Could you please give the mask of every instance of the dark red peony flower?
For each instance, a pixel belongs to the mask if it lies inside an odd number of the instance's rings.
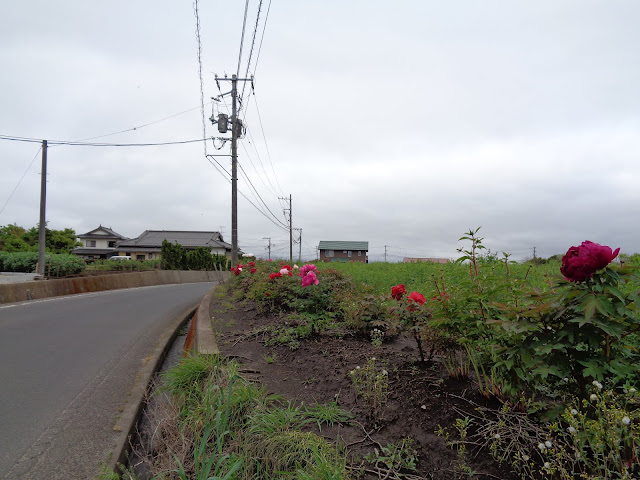
[[[391,296],[398,301],[400,301],[407,292],[404,284],[400,284],[392,287],[391,292]]]
[[[255,274],[257,271],[257,269],[255,268],[251,268],[250,271],[251,274]]]
[[[275,272],[277,273],[273,273],[269,274],[270,279],[272,280],[279,277],[282,277],[282,274],[279,272]]]
[[[420,305],[424,304],[426,300],[424,296],[416,291],[414,291],[407,297],[410,302],[414,302],[420,304]]]
[[[562,259],[561,272],[567,280],[578,282],[582,282],[592,277],[595,272],[606,267],[618,254],[621,248],[618,248],[614,251],[608,246],[601,245],[590,241],[585,241],[578,247],[574,246],[570,247]]]

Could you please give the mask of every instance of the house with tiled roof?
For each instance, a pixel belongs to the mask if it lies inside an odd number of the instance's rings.
[[[149,260],[161,258],[161,247],[164,239],[171,243],[178,243],[188,251],[196,249],[198,247],[205,247],[213,254],[229,256],[230,258],[232,246],[224,241],[220,232],[208,231],[185,231],[147,230],[136,238],[118,242],[116,249],[119,256],[130,256],[135,260]]]
[[[319,254],[319,260],[327,262],[348,262],[352,261],[359,262],[368,263],[368,241],[320,241],[318,246]]]
[[[105,259],[115,255],[116,246],[119,241],[128,240],[125,236],[119,234],[110,228],[101,225],[97,228],[84,234],[78,235],[78,239],[83,245],[72,250],[71,253],[77,255],[86,260],[101,259]]]

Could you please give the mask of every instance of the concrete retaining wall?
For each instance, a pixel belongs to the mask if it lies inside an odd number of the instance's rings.
[[[160,270],[156,271],[138,272],[63,279],[45,280],[0,285],[0,304],[18,302],[36,299],[99,291],[159,285],[218,281],[222,282],[228,278],[229,272],[211,271],[173,271]]]

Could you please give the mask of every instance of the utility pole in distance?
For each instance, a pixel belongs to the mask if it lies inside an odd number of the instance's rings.
[[[301,241],[302,235],[302,228],[295,228],[295,230],[299,231],[299,257],[298,262],[301,263],[301,251],[302,239]]]
[[[289,262],[292,263],[293,261],[293,238],[292,215],[292,197],[290,193],[289,199],[285,198],[279,197],[280,200],[288,201],[289,203],[289,224],[290,244],[290,255]],[[285,211],[288,209],[284,209]]]
[[[41,181],[40,211],[39,224],[38,258],[37,273],[41,275],[45,275],[45,252],[46,230],[46,187],[47,165],[47,140],[42,140],[42,158]]]
[[[385,251],[384,256],[384,260],[386,264],[387,261],[387,251],[388,245],[384,245]]]
[[[262,238],[268,240],[268,259],[271,260],[271,237],[264,237]]]

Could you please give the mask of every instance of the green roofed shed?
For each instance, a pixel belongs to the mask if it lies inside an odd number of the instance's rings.
[[[368,241],[320,241],[318,248],[321,261],[335,262],[356,261],[366,263],[368,263]]]

